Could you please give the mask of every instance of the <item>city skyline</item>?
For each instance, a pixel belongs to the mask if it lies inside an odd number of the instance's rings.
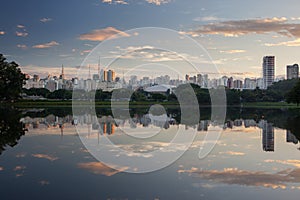
[[[64,66],[62,64],[60,76],[55,76],[49,75],[45,78],[40,79],[39,75],[34,74],[32,78],[27,74],[27,79],[24,88],[28,89],[33,88],[45,88],[52,92],[59,89],[65,89],[69,90],[76,89],[83,89],[89,91],[99,89],[106,91],[111,91],[115,89],[125,88],[130,89],[137,89],[141,87],[145,89],[152,87],[149,91],[155,90],[159,89],[152,86],[161,85],[160,90],[174,89],[172,87],[177,87],[182,84],[189,83],[196,84],[203,88],[216,88],[220,86],[226,87],[229,89],[236,89],[240,90],[247,89],[253,90],[257,88],[262,89],[266,89],[276,82],[283,80],[295,79],[299,78],[299,68],[298,64],[290,65],[286,65],[286,76],[282,77],[275,77],[275,66],[276,60],[275,56],[264,56],[262,64],[262,77],[254,78],[246,77],[243,79],[237,79],[232,76],[221,75],[212,78],[207,74],[203,74],[199,73],[195,74],[186,74],[183,79],[178,76],[176,80],[167,74],[154,77],[155,76],[150,77],[146,75],[139,77],[134,74],[125,78],[124,72],[122,77],[116,76],[116,72],[112,69],[102,69],[100,63],[100,57],[96,74],[95,71],[91,72],[91,66],[89,65],[87,70],[85,69],[81,70],[84,75],[88,71],[88,76],[73,77],[69,79],[65,78]]]
[[[299,57],[297,51],[300,45],[299,39],[300,19],[297,8],[300,3],[293,0],[286,1],[286,5],[295,5],[291,7],[270,1],[246,3],[231,0],[224,4],[216,0],[210,2],[190,0],[186,1],[164,0],[151,1],[147,0],[138,2],[133,0],[111,1],[103,0],[93,0],[88,2],[72,1],[72,12],[68,12],[69,2],[60,2],[55,4],[51,1],[35,2],[32,0],[25,2],[3,1],[4,7],[14,8],[16,15],[11,15],[5,10],[0,14],[1,18],[0,37],[1,52],[10,60],[14,60],[20,64],[23,71],[30,74],[37,73],[44,76],[46,71],[53,74],[59,73],[61,64],[65,64],[65,70],[74,77],[78,68],[88,54],[98,44],[114,34],[119,34],[125,38],[131,38],[135,35],[128,35],[126,30],[142,27],[162,27],[172,29],[183,35],[191,37],[206,49],[222,75],[241,77],[259,77],[261,73],[261,59],[256,59],[268,55],[274,55],[277,59],[275,73],[279,76],[285,74],[285,66],[295,63],[299,63]],[[164,54],[164,58],[169,58],[162,61],[155,52],[148,52],[147,56],[154,56],[155,60],[173,66],[172,55]],[[115,52],[122,53],[128,49],[139,48],[133,44],[128,46],[113,47]],[[104,55],[101,62],[104,67],[108,65],[108,55]],[[193,58],[201,65],[201,60],[190,52],[187,58]],[[85,15],[76,15],[72,13],[85,13]],[[123,64],[120,68],[127,68]],[[263,8],[268,6],[269,10]]]

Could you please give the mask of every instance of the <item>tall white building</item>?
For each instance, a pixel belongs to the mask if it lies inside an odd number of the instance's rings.
[[[264,85],[264,89],[266,89],[270,86],[271,86],[274,81],[275,75],[275,56],[266,56],[264,57],[263,58],[263,73]]]

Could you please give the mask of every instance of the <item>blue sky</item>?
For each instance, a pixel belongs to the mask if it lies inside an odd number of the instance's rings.
[[[169,28],[191,37],[205,47],[221,72],[229,76],[245,77],[243,76],[256,77],[261,76],[261,64],[263,55],[275,55],[277,63],[276,70],[276,75],[285,75],[285,65],[300,62],[299,48],[300,44],[300,16],[299,12],[300,2],[295,0],[277,1],[267,0],[263,1],[219,0],[206,1],[202,0],[68,0],[62,1],[54,0],[50,1],[46,0],[41,1],[33,0],[22,1],[12,0],[3,0],[0,15],[0,53],[4,54],[8,59],[17,61],[22,67],[23,71],[31,74],[36,73],[43,75],[50,73],[59,73],[60,67],[63,63],[67,73],[74,77],[76,66],[80,65],[91,50],[109,36],[115,33],[121,33],[131,29],[143,27],[158,27]]]

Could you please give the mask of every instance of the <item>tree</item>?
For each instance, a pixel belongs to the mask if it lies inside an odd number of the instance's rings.
[[[15,109],[11,108],[6,108],[0,107],[0,155],[7,147],[8,146],[12,147],[18,144],[18,140],[24,135],[25,135],[26,130],[23,123],[21,121],[20,123],[21,116],[21,112]]]
[[[22,73],[20,67],[19,69],[19,65],[14,62],[7,62],[5,57],[1,54],[0,55],[0,101],[14,101],[20,98],[20,93],[22,92],[22,88],[25,83],[26,77],[25,79],[25,74]]]
[[[300,81],[297,82],[297,83],[291,90],[287,95],[287,102],[290,103],[296,103],[297,105],[298,106],[300,102]]]

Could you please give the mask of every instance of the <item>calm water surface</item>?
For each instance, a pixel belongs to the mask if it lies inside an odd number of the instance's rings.
[[[300,137],[300,114],[299,110],[243,109],[229,109],[226,121],[222,127],[218,126],[223,132],[214,149],[205,159],[198,159],[199,150],[206,134],[213,134],[216,127],[209,119],[210,114],[208,110],[201,111],[201,121],[196,124],[185,125],[180,122],[180,112],[175,109],[167,110],[167,122],[161,120],[158,114],[155,119],[146,114],[147,110],[139,109],[131,110],[132,119],[112,119],[110,111],[103,109],[97,110],[99,126],[86,114],[74,119],[70,109],[39,109],[21,110],[1,108],[0,113],[1,122],[0,145],[0,189],[1,199],[212,199],[261,199],[265,198],[276,199],[299,199],[300,191],[300,154],[298,141]],[[187,152],[178,160],[170,166],[158,171],[144,174],[131,174],[112,169],[93,158],[81,141],[76,131],[75,124],[89,124],[89,134],[97,141],[106,136],[122,148],[138,153],[149,152],[162,147],[173,137],[179,126],[183,126],[187,129],[197,129],[197,134],[195,140]],[[152,141],[144,141],[136,145],[132,145],[121,130],[124,126],[139,130],[149,127],[161,128],[160,136]]]

